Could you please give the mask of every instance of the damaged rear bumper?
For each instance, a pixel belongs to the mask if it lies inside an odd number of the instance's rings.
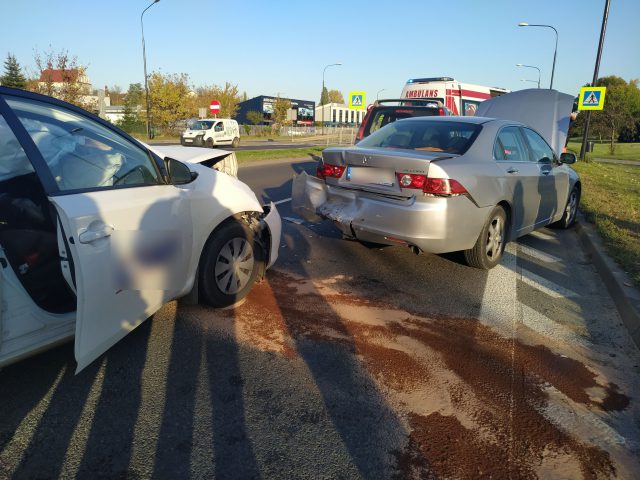
[[[414,196],[407,198],[391,197],[357,190],[328,185],[322,180],[303,173],[294,179],[292,190],[292,208],[299,215],[312,223],[325,219],[332,220],[343,233],[359,240],[391,245],[404,244],[417,247],[424,251],[435,253],[442,253],[468,249],[473,247],[492,207],[478,207],[465,196],[449,197],[419,197]]]

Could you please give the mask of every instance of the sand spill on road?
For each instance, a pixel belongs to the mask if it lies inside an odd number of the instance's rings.
[[[410,433],[406,441],[394,452],[398,476],[404,478],[444,477],[449,478],[530,478],[534,477],[593,478],[624,477],[639,466],[620,445],[620,440],[602,420],[607,414],[628,408],[630,400],[616,384],[610,383],[579,361],[554,352],[543,345],[544,337],[540,337],[540,344],[532,344],[530,331],[526,343],[501,336],[475,319],[434,317],[430,318],[413,314],[410,307],[403,309],[336,289],[336,279],[314,282],[271,271],[266,282],[256,285],[245,304],[222,315],[235,318],[236,339],[264,350],[278,352],[290,359],[299,358],[295,341],[337,342],[353,352],[406,424]],[[594,419],[604,426],[598,433],[584,437],[584,424],[577,420],[562,422],[562,416],[554,417],[553,411],[571,412]],[[549,391],[562,408],[553,410]]]

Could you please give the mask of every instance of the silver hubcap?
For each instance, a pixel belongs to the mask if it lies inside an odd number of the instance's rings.
[[[237,293],[247,286],[250,280],[255,261],[252,247],[246,239],[240,238],[233,238],[222,247],[215,264],[215,274],[216,282],[220,290],[225,294],[232,295]]]
[[[571,194],[565,210],[567,221],[567,223],[571,223],[576,215],[577,209],[577,193],[574,189]]]
[[[488,258],[493,259],[497,258],[501,252],[501,248],[503,240],[503,235],[504,223],[501,217],[495,217],[489,226],[488,233],[486,249],[486,253]]]

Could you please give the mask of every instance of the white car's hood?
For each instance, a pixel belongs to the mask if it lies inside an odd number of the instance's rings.
[[[532,127],[541,135],[559,156],[566,143],[574,97],[554,90],[546,89],[526,89],[502,95],[480,103],[475,116],[480,117],[488,117],[516,121]]]
[[[162,158],[169,157],[184,163],[198,164],[199,163],[209,163],[210,160],[221,159],[233,153],[233,152],[223,150],[198,147],[188,147],[177,145],[168,145],[156,146],[145,145],[148,149],[152,151]],[[210,162],[210,164],[217,163],[215,162]]]

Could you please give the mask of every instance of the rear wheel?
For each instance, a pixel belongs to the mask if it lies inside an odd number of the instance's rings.
[[[502,206],[496,206],[491,213],[476,242],[473,248],[464,251],[465,259],[468,265],[473,267],[487,270],[492,268],[500,262],[504,250],[507,227],[506,214]]]
[[[572,226],[576,219],[580,198],[580,189],[575,185],[570,194],[562,217],[559,221],[554,223],[552,226],[559,228],[566,229]]]
[[[240,141],[238,137],[237,137],[235,138],[234,138],[231,145],[233,148],[237,148],[239,145],[239,141]]]
[[[233,220],[223,225],[212,234],[204,248],[199,267],[200,295],[204,303],[216,307],[223,307],[232,305],[245,297],[252,287],[261,268],[263,256],[261,248],[254,238],[254,233],[246,224]]]

